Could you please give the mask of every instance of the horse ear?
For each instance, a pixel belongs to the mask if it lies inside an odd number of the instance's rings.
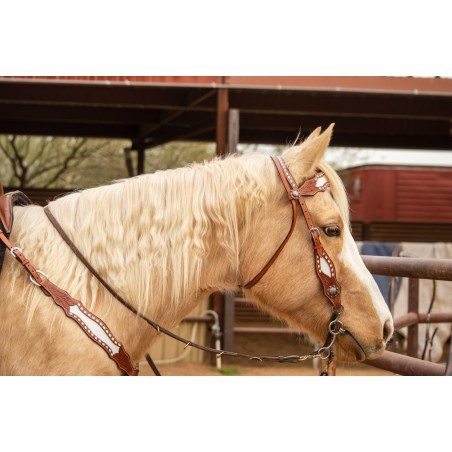
[[[320,133],[320,127],[314,130],[301,145],[295,146],[285,151],[282,155],[283,158],[295,179],[299,181],[314,174],[328,146],[331,139],[334,124],[332,124],[322,133]]]

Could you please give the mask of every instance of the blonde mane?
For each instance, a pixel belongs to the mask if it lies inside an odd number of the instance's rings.
[[[238,230],[244,231],[243,238],[249,234],[254,209],[262,208],[278,180],[270,157],[259,154],[247,154],[173,170],[140,176],[116,182],[109,185],[85,190],[57,199],[49,204],[52,213],[57,217],[68,234],[95,268],[124,296],[140,309],[146,309],[151,305],[165,305],[165,309],[172,310],[186,297],[193,297],[204,291],[217,290],[201,278],[209,261],[207,243],[216,242],[221,250],[221,257],[228,269],[238,272],[241,247]],[[32,241],[35,252],[49,257],[41,264],[51,278],[53,266],[62,261],[68,262],[67,271],[58,283],[68,291],[86,301],[89,308],[112,299],[59,238],[43,216],[40,208],[23,209],[22,227],[16,239],[18,243]],[[348,222],[348,206],[344,188],[339,178],[328,164],[322,163],[319,168],[329,179],[333,195],[346,222]],[[40,249],[38,235],[43,233],[36,228],[31,233],[25,224],[35,224],[38,216],[42,227],[47,227],[48,240],[45,249]],[[30,319],[37,305],[30,299]],[[53,262],[52,255],[61,257]],[[18,277],[21,270],[16,267]]]
[[[201,286],[208,241],[214,241],[221,247],[222,255],[230,268],[237,269],[240,249],[239,228],[248,229],[252,218],[251,211],[264,203],[271,188],[265,183],[273,170],[271,164],[265,156],[256,154],[243,157],[231,157],[201,165],[197,164],[184,168],[140,176],[97,188],[85,190],[59,199],[49,204],[51,211],[61,222],[65,230],[97,270],[112,279],[118,291],[134,297],[139,306],[151,302],[153,298],[168,300],[175,304],[188,295],[192,295],[195,288],[209,289]],[[135,296],[129,289],[131,276]],[[55,247],[64,246],[57,239]]]

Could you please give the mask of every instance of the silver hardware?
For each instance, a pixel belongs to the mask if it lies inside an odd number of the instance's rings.
[[[16,252],[16,250],[22,254],[23,254],[21,249],[18,247],[15,246],[10,249],[11,256],[16,257],[15,250]]]
[[[331,354],[331,346],[327,346],[329,347],[323,347],[318,350],[318,354],[320,359],[324,360],[329,358]]]
[[[331,297],[335,297],[339,295],[340,293],[340,291],[338,287],[334,285],[332,285],[327,288],[327,294]]]
[[[299,199],[301,195],[300,194],[299,190],[295,189],[293,189],[290,191],[290,195],[292,199]]]
[[[32,276],[31,274],[29,277],[31,282],[35,285],[39,287],[43,286],[37,282]],[[40,270],[36,270],[36,274],[37,273],[42,276],[46,279],[48,279],[48,276],[41,271]]]
[[[336,319],[332,321],[331,321],[328,328],[330,333],[334,335],[335,336],[338,334],[342,334],[346,332],[345,328],[344,330],[343,324],[340,320]]]
[[[250,362],[252,360],[257,360],[261,362],[263,362],[262,358],[258,357],[251,357],[249,358]]]
[[[314,228],[310,228],[309,231],[312,234],[314,231],[317,232],[318,236],[320,236],[320,232],[318,228],[316,227],[312,227]]]

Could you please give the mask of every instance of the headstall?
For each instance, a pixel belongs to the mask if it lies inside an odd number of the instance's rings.
[[[115,291],[91,265],[67,235],[48,207],[43,208],[47,217],[63,239],[84,265],[113,296],[128,309],[146,322],[158,332],[162,333],[189,346],[221,356],[227,356],[245,358],[252,360],[278,362],[300,362],[308,359],[319,358],[327,361],[326,370],[320,375],[328,375],[328,368],[333,358],[333,346],[337,335],[346,332],[342,323],[338,318],[343,311],[341,301],[340,286],[337,280],[335,266],[320,242],[320,231],[314,224],[303,196],[312,196],[327,189],[329,184],[323,173],[319,172],[311,179],[298,186],[281,157],[272,157],[273,162],[283,183],[292,207],[292,220],[289,232],[274,254],[257,275],[241,288],[248,289],[258,283],[275,261],[291,237],[297,221],[297,202],[301,209],[313,242],[316,273],[322,285],[325,296],[333,305],[332,316],[329,323],[325,344],[316,351],[306,355],[272,356],[256,356],[206,347],[183,338],[164,328],[141,313]],[[132,365],[129,355],[104,322],[87,309],[81,302],[71,297],[68,293],[54,285],[43,272],[35,269],[19,248],[13,245],[0,229],[0,239],[10,251],[12,256],[27,270],[33,283],[40,287],[44,294],[52,298],[56,304],[63,308],[66,315],[77,322],[86,334],[103,349],[122,371],[129,375],[138,375],[138,369]],[[161,375],[148,353],[146,359],[156,375]]]

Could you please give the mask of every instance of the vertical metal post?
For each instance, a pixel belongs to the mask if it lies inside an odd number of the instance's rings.
[[[217,156],[222,157],[226,156],[227,150],[229,103],[229,94],[228,89],[223,87],[218,89],[217,98],[216,138],[216,152]],[[221,329],[223,333],[223,343],[230,343],[231,338],[225,332],[225,298],[223,294],[219,292],[215,292],[210,297],[210,306],[218,315]]]
[[[227,88],[218,88],[217,107],[216,135],[216,154],[221,157],[226,155],[227,151],[227,134],[228,126],[229,104],[229,93]]]
[[[445,374],[447,376],[452,376],[452,340],[449,345],[449,351]]]
[[[235,308],[235,297],[229,293],[224,296],[224,319],[223,342],[223,349],[230,351],[234,351],[234,330]]]
[[[239,119],[240,115],[238,109],[230,109],[228,119],[228,133],[227,152],[231,154],[232,153],[236,152],[239,141],[239,126],[240,128]]]
[[[132,177],[135,175],[134,172],[132,156],[132,147],[127,147],[123,149],[125,161],[128,177]]]
[[[224,344],[225,339],[224,330],[224,308],[225,302],[223,294],[219,292],[215,292],[210,295],[209,300],[209,308],[217,313],[221,331],[223,335],[222,341],[223,349],[225,349]],[[216,365],[216,360],[215,355],[209,354],[208,358],[211,365]],[[216,344],[215,338],[211,335],[211,347],[215,348]]]
[[[230,351],[234,351],[234,331],[235,309],[235,299],[233,295],[229,293],[223,297],[223,349]],[[228,119],[226,153],[228,154],[236,152],[237,145],[239,141],[239,110],[234,109],[230,109],[228,113]]]
[[[419,313],[419,279],[415,278],[410,278],[408,281],[408,312],[413,312],[417,314]],[[417,358],[418,352],[418,325],[417,323],[408,327],[407,344],[407,355],[413,357]]]
[[[144,174],[145,158],[145,145],[143,140],[140,139],[135,142],[135,144],[138,156],[137,157],[137,175]]]

